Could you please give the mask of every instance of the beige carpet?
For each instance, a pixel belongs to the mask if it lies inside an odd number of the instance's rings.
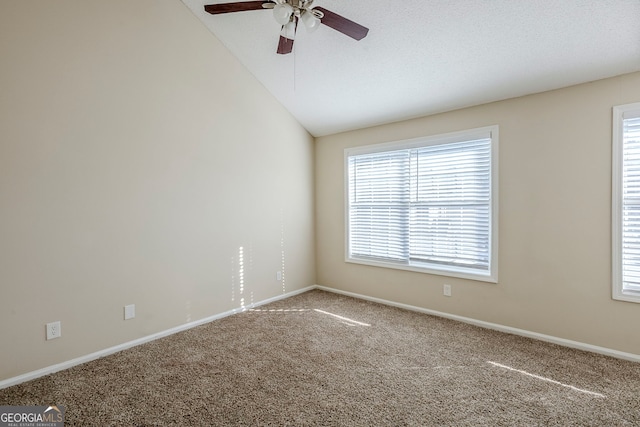
[[[640,426],[640,364],[619,360],[475,327],[469,325],[315,290],[183,332],[27,383],[0,391],[0,405],[65,405],[67,425],[82,426],[240,426],[634,426]]]

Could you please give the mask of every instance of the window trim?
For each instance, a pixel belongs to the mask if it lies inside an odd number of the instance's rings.
[[[623,121],[625,118],[625,114],[629,113],[635,116],[640,116],[640,103],[633,103],[613,107],[612,138],[612,299],[617,300],[631,302],[640,303],[640,292],[630,292],[624,290],[622,259],[623,261],[622,232],[623,179]]]
[[[498,283],[498,258],[499,196],[498,192],[499,184],[498,174],[499,166],[498,162],[499,156],[499,125],[493,125],[468,130],[369,145],[346,148],[344,152],[344,231],[344,254],[345,262],[387,268],[411,271],[436,275],[460,278],[493,283]],[[349,218],[349,164],[348,160],[350,156],[368,154],[380,152],[468,141],[486,137],[491,137],[491,179],[490,190],[491,194],[490,211],[491,218],[489,235],[490,243],[490,265],[488,273],[482,273],[469,268],[441,265],[436,268],[430,265],[426,267],[350,257],[349,250],[350,223]]]

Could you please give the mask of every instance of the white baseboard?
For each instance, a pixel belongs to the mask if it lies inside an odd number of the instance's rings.
[[[0,381],[0,389],[6,388],[15,385],[50,374],[103,357],[142,344],[177,333],[219,319],[256,307],[297,295],[308,291],[317,288],[316,284],[305,288],[289,292],[258,302],[252,304],[244,308],[238,308],[214,315],[195,321],[180,325],[173,328],[150,335],[102,350],[34,371]]]
[[[322,290],[356,298],[414,311],[458,321],[489,329],[539,340],[544,341],[563,346],[586,351],[605,355],[635,362],[640,362],[640,355],[611,349],[543,334],[474,319],[423,308],[395,302],[350,292],[328,287],[316,285],[316,289]]]
[[[313,285],[308,287],[286,293],[254,303],[244,308],[238,308],[201,319],[115,346],[67,361],[0,381],[0,389],[6,388],[15,385],[66,369],[142,344],[202,325],[249,309],[294,296],[311,290],[317,289],[409,310],[454,320],[485,328],[548,342],[568,347],[605,355],[635,362],[640,362],[640,355],[615,350],[520,329],[419,307],[332,288],[318,285]]]

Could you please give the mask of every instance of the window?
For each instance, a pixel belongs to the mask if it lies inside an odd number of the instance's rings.
[[[433,137],[353,148],[345,150],[346,187],[346,261],[351,262],[487,281],[497,283],[497,164],[498,126],[484,128]]]
[[[612,267],[613,299],[640,302],[640,103],[613,107],[613,121],[612,212]]]

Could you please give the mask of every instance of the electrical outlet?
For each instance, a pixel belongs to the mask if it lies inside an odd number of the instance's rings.
[[[127,320],[135,318],[135,304],[131,304],[124,307],[124,320]]]
[[[61,324],[60,320],[55,322],[47,323],[46,326],[46,339],[49,340],[61,337]]]
[[[452,290],[451,285],[445,284],[443,286],[443,292],[444,296],[446,296],[450,297],[451,295]]]
[[[276,274],[276,280],[278,281],[282,281],[282,273],[281,271],[277,271]]]

